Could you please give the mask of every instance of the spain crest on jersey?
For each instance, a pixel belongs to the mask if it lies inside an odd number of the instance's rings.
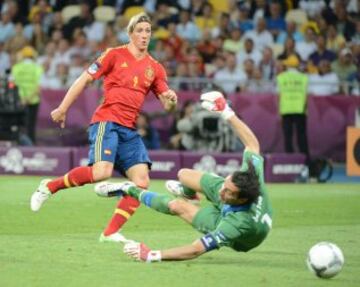
[[[148,66],[145,70],[145,78],[151,81],[154,79],[155,75],[154,68],[153,70],[152,66]]]

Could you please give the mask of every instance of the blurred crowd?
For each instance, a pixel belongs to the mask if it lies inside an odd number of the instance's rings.
[[[360,73],[360,0],[354,0],[190,0],[101,0],[83,1],[31,0],[25,1],[5,0],[0,2],[1,7],[0,36],[0,77],[11,75],[11,67],[24,58],[30,59],[42,67],[41,88],[52,89],[61,89],[69,87],[88,65],[105,49],[126,43],[129,39],[125,29],[131,16],[145,10],[153,19],[153,38],[149,47],[150,53],[166,68],[173,90],[204,90],[211,82],[226,93],[242,92],[253,93],[275,92],[277,75],[290,67],[308,75],[309,81],[309,92],[314,95],[323,96],[337,94],[360,95],[359,83]],[[177,137],[177,133],[184,135],[183,129],[190,128],[186,124],[188,110],[195,108],[190,102],[179,115],[180,124],[175,124],[171,144],[173,148],[196,149],[190,139]],[[141,132],[147,136],[147,143],[155,148],[159,147],[159,135],[151,136],[152,128],[147,126],[148,119],[145,114],[141,119]],[[215,150],[236,150],[238,144],[231,141],[232,136],[230,131]],[[209,126],[219,125],[210,121]]]
[[[358,95],[360,39],[359,0],[303,0],[299,1],[279,0],[225,0],[221,1],[193,0],[134,0],[63,1],[49,0],[31,0],[27,1],[3,0],[1,6],[0,39],[0,75],[4,75],[21,57],[21,50],[28,45],[33,48],[33,57],[45,70],[40,84],[44,88],[56,89],[68,87],[95,57],[107,47],[117,46],[127,42],[128,38],[125,28],[129,18],[135,13],[146,11],[153,18],[153,39],[150,46],[150,53],[164,65],[175,89],[186,90],[202,89],[211,80],[220,86],[228,93],[243,91],[259,93],[271,91],[275,87],[274,80],[277,74],[287,65],[295,66],[310,75],[310,89],[313,94],[329,95],[339,93],[354,94]]]

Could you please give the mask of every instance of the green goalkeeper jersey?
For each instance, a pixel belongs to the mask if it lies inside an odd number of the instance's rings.
[[[225,178],[206,173],[201,177],[201,185],[203,192],[212,205],[201,209],[195,217],[192,224],[197,229],[201,232],[209,234],[209,238],[203,237],[202,241],[206,246],[207,240],[216,241],[211,243],[216,249],[226,245],[237,251],[247,251],[259,245],[265,238],[271,229],[272,223],[272,210],[264,182],[264,160],[262,156],[246,150],[243,155],[243,162],[240,170],[247,170],[248,166],[248,161],[251,161],[254,166],[259,179],[261,196],[253,203],[246,205],[233,206],[225,204],[220,201],[219,191],[223,185]]]

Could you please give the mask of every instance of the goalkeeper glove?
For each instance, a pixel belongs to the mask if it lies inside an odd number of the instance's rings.
[[[161,260],[161,253],[159,250],[155,251],[152,250],[147,246],[143,243],[135,242],[130,242],[126,244],[125,245],[123,250],[125,254],[126,254],[130,257],[138,261],[143,261],[148,263],[153,262],[160,262]]]
[[[202,94],[200,97],[201,99],[201,106],[205,109],[209,111],[219,113],[223,119],[227,120],[234,115],[235,115],[234,111],[230,108],[226,100],[222,94],[223,93],[221,93],[217,91],[213,91]]]

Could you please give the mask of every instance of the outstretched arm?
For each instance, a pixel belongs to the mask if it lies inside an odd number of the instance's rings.
[[[124,252],[129,256],[139,261],[151,262],[162,261],[171,261],[188,260],[193,259],[203,254],[207,251],[203,244],[200,240],[196,240],[191,244],[173,248],[164,250],[152,250],[142,243],[130,243],[126,244],[124,248]]]
[[[237,135],[245,146],[246,149],[253,152],[254,153],[259,154],[260,152],[260,146],[258,140],[255,135],[249,127],[241,120],[235,115],[230,118],[229,118],[228,122],[230,123],[234,130]]]
[[[68,110],[73,103],[79,96],[83,91],[87,85],[93,81],[93,79],[91,75],[89,75],[86,71],[84,72],[83,72],[71,86],[67,92],[61,103],[58,107],[51,112],[51,116],[53,121],[60,124],[60,125],[63,129],[65,126],[66,114]]]
[[[226,101],[224,97],[221,93],[216,91],[212,91],[201,95],[202,107],[210,111],[215,113],[219,113],[233,128],[235,132],[245,146],[246,149],[258,154],[260,152],[260,148],[259,143],[255,135],[247,125],[243,121],[238,118],[234,112],[229,106]]]

